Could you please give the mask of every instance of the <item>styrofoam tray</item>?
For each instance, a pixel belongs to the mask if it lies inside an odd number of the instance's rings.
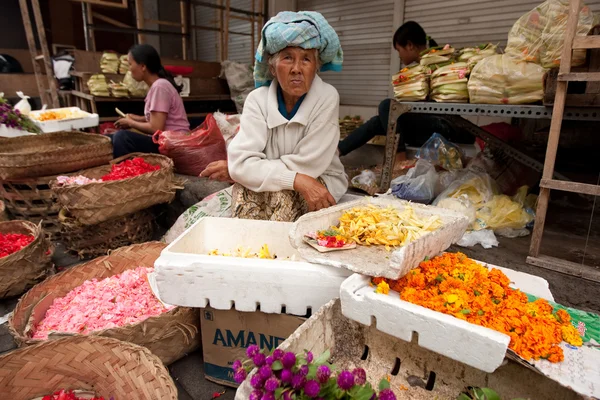
[[[99,115],[86,112],[77,107],[67,107],[65,108],[51,109],[42,111],[42,110],[31,111],[29,115],[32,119],[40,128],[44,133],[48,133],[62,131],[76,130],[98,126],[99,122]],[[39,121],[35,118],[41,113],[51,111],[60,111],[63,110],[67,110],[79,113],[82,117],[80,118],[45,121]]]
[[[449,315],[438,312],[401,300],[397,292],[392,291],[387,295],[377,294],[370,284],[370,278],[356,274],[346,280],[341,286],[340,295],[343,315],[362,324],[370,326],[374,316],[377,329],[392,336],[410,342],[415,331],[418,335],[418,344],[422,347],[486,372],[493,372],[503,363],[510,341],[509,336],[493,330],[464,321]],[[487,264],[488,268],[497,268],[507,275],[515,288],[542,298],[553,300],[547,281],[539,277]]]
[[[292,223],[227,218],[205,217],[198,221],[165,249],[155,263],[155,277],[160,299],[168,304],[191,307],[204,307],[208,305],[217,309],[229,309],[233,306],[237,311],[254,312],[260,305],[260,311],[268,313],[281,313],[283,306],[287,314],[306,315],[308,307],[315,311],[332,299],[339,297],[340,284],[351,274],[345,270],[305,262],[290,244],[287,236]],[[263,244],[268,244],[271,254],[276,254],[280,259],[251,259],[206,255],[210,251],[217,248],[221,253],[230,251],[240,246],[248,247],[257,252]],[[300,261],[288,261],[282,259],[293,255]]]
[[[290,240],[293,246],[297,248],[302,257],[309,262],[345,268],[355,272],[370,276],[378,276],[393,279],[397,279],[405,275],[411,269],[415,267],[426,257],[433,257],[446,249],[461,238],[467,229],[468,221],[465,216],[453,211],[437,207],[427,206],[393,198],[385,197],[377,198],[367,197],[359,200],[342,204],[304,215],[295,222],[290,233]],[[326,229],[339,223],[339,218],[347,209],[372,204],[384,207],[391,205],[401,211],[407,206],[412,207],[416,214],[425,216],[439,215],[443,222],[442,228],[425,235],[418,239],[392,251],[387,251],[384,246],[358,246],[352,250],[338,251],[326,253],[320,253],[304,242],[303,238],[305,234],[318,230]]]
[[[35,133],[25,131],[13,128],[9,128],[4,124],[0,124],[0,136],[3,137],[17,137],[35,135]]]

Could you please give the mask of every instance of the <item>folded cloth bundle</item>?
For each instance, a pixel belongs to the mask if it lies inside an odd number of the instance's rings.
[[[343,52],[337,33],[320,13],[309,11],[292,12],[288,11],[283,11],[270,19],[263,27],[260,42],[255,55],[254,78],[256,88],[269,85],[272,79],[269,70],[268,57],[290,46],[300,47],[304,49],[317,49],[322,66],[319,71],[342,71]]]
[[[130,67],[128,60],[128,55],[122,55],[119,59],[119,64],[118,73],[121,74],[125,74],[129,71]]]
[[[543,77],[546,70],[539,65],[531,62],[522,61],[507,54],[499,54],[481,60],[472,70],[468,84],[468,90],[471,103],[496,104],[525,104],[539,102],[543,97]]]
[[[414,63],[403,69],[397,74],[393,75],[392,80],[392,84],[394,88],[394,92],[395,98],[399,101],[421,101],[426,99],[429,93],[429,78],[430,70],[428,68],[416,63]]]
[[[119,58],[117,54],[108,52],[104,52],[101,57],[100,68],[103,73],[117,73],[119,66]]]
[[[144,81],[136,82],[132,77],[131,71],[127,71],[124,78],[122,83],[124,84],[132,97],[145,97],[149,89],[148,85]]]
[[[87,83],[90,93],[95,96],[108,97],[110,96],[105,76],[101,74],[97,74],[91,76]]]
[[[129,97],[129,92],[127,86],[122,83],[111,82],[109,85],[112,96],[115,97],[120,98],[125,97]]]
[[[490,43],[484,44],[471,48],[464,48],[459,51],[458,61],[467,63],[470,70],[481,60],[490,56],[497,54],[497,46]]]
[[[428,49],[421,53],[421,57],[420,64],[423,66],[427,66],[431,65],[442,64],[452,60],[453,52],[454,54],[455,49],[448,44],[444,45],[446,46],[440,47],[436,47]]]
[[[438,102],[469,102],[469,95],[467,86],[469,71],[467,62],[458,62],[439,68],[432,73],[430,79],[431,99]]]

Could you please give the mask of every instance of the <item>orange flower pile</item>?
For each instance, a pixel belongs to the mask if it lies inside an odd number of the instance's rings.
[[[546,300],[540,299],[529,303],[527,297],[522,291],[509,288],[510,279],[498,269],[489,269],[460,253],[444,253],[443,255],[424,261],[400,280],[392,280],[384,278],[372,278],[378,293],[385,293],[388,285],[390,289],[399,293],[401,299],[433,310],[452,315],[457,318],[507,334],[511,339],[509,347],[525,360],[544,358],[551,362],[559,362],[564,359],[563,350],[558,346],[563,340],[572,345],[581,346],[582,340],[577,330],[570,322],[570,315],[562,309],[553,314],[553,308]]]

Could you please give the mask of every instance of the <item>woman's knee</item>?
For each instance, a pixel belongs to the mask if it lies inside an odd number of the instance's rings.
[[[389,114],[390,109],[391,99],[387,98],[380,102],[380,103],[378,107],[378,112],[379,116],[384,116],[387,118]]]

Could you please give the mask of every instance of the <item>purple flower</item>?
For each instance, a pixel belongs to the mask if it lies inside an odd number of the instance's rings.
[[[302,389],[306,381],[306,379],[303,375],[299,374],[295,374],[292,379],[292,383],[291,384],[293,389],[298,390]]]
[[[246,353],[248,358],[252,358],[257,354],[259,354],[260,350],[258,346],[256,345],[252,345],[247,348]]]
[[[265,361],[266,365],[270,366],[274,363],[275,359],[274,360],[273,356],[267,356]]]
[[[283,350],[279,349],[275,349],[272,355],[275,361],[276,360],[281,360],[283,358],[284,354]]]
[[[352,371],[352,373],[354,376],[355,380],[355,384],[361,386],[365,384],[366,382],[366,371],[362,368],[357,368]]]
[[[237,369],[234,375],[234,379],[236,383],[240,384],[245,380],[247,376],[247,372],[242,368],[238,368],[240,369]]]
[[[274,392],[279,388],[280,384],[277,378],[273,377],[270,377],[265,383],[264,387],[267,392]]]
[[[341,389],[346,391],[351,389],[354,385],[354,376],[351,372],[347,371],[341,371],[337,378],[337,383],[340,389]]]
[[[259,374],[254,374],[251,378],[250,382],[251,386],[255,389],[262,389],[264,384],[264,380],[261,378]]]
[[[263,366],[258,369],[258,373],[263,380],[265,380],[269,379],[272,375],[272,371],[270,367],[266,365]]]
[[[264,365],[265,365],[266,358],[264,354],[260,353],[257,354],[253,356],[255,357],[252,358],[253,362],[256,366],[257,367],[261,367]]]
[[[301,375],[306,377],[308,375],[309,369],[307,365],[302,365],[299,369],[298,373]]]
[[[309,397],[312,398],[317,397],[320,391],[320,387],[319,383],[315,380],[308,380],[304,386],[304,394]]]
[[[396,400],[396,396],[395,395],[391,389],[385,389],[379,392],[379,400]]]
[[[331,373],[331,371],[329,367],[325,365],[320,365],[317,369],[316,375],[319,382],[323,384],[327,382],[329,380]]]
[[[280,378],[282,383],[287,383],[285,384],[291,383],[293,377],[293,373],[289,369],[285,369],[281,371],[281,376]]]
[[[284,367],[290,369],[294,366],[296,362],[296,358],[295,354],[291,352],[286,352],[282,359],[282,363]]]
[[[250,394],[249,399],[250,400],[261,400],[263,395],[263,394],[262,390],[255,390]]]
[[[264,394],[263,395],[261,399],[262,400],[275,400],[275,397],[273,393],[268,392]]]
[[[308,364],[309,362],[309,364],[313,361],[314,357],[312,352],[308,351],[306,354],[306,360]]]
[[[240,360],[235,360],[232,366],[232,368],[235,372],[236,371],[241,368],[242,368],[242,364]]]

